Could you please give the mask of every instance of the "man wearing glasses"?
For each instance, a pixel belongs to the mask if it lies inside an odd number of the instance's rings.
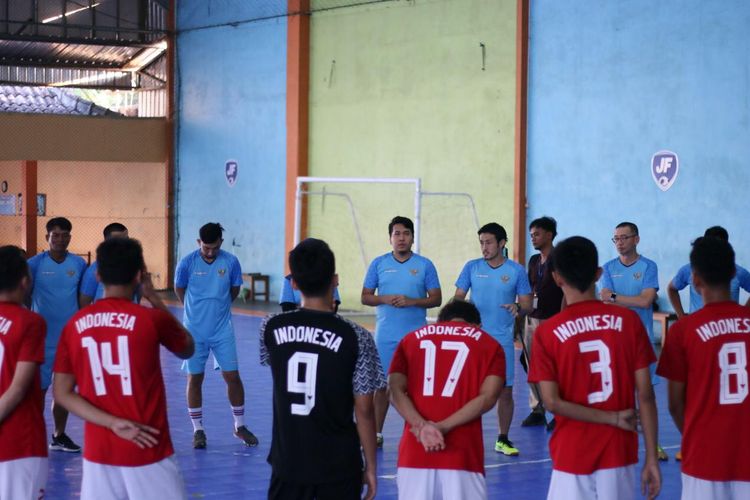
[[[603,301],[613,303],[627,307],[636,312],[642,321],[653,343],[653,304],[656,299],[659,287],[657,266],[655,262],[637,253],[637,246],[640,240],[637,226],[630,222],[622,222],[616,226],[613,240],[619,257],[605,263],[601,280],[602,287],[600,294]]]
[[[637,313],[643,323],[652,345],[654,341],[653,322],[653,305],[656,300],[659,287],[657,266],[655,262],[637,253],[637,246],[640,240],[637,225],[631,222],[622,222],[616,226],[612,240],[620,256],[607,262],[603,267],[600,296],[603,301],[627,307]],[[669,458],[661,446],[657,446],[659,461],[665,461]],[[652,384],[658,383],[658,379],[655,375],[655,363],[650,366]]]

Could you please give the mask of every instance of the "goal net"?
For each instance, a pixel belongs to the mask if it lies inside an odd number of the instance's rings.
[[[297,186],[295,232],[297,242],[302,231],[303,205],[306,210],[306,236],[324,239],[335,252],[343,310],[374,314],[374,309],[361,305],[360,296],[365,275],[371,261],[378,256],[391,251],[388,232],[388,224],[395,215],[407,216],[415,222],[415,238],[414,251],[428,258],[435,264],[440,278],[444,301],[453,296],[455,281],[466,261],[480,256],[477,233],[479,223],[473,197],[469,193],[429,192],[421,190],[421,179],[299,177]]]

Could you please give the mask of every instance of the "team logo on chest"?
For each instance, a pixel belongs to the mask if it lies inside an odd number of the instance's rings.
[[[633,275],[634,279],[636,280],[640,280],[642,276],[642,273],[638,272],[635,272]]]
[[[75,274],[75,270],[71,269],[69,269],[66,273],[68,277],[74,277],[76,273]]]
[[[417,276],[418,272],[418,269],[410,269],[410,271],[409,271],[412,276]]]
[[[500,278],[503,283],[508,283],[510,280],[510,276],[506,275],[504,275]]]
[[[218,270],[218,274],[221,278],[222,277],[226,274],[226,269],[222,269],[224,268]]]

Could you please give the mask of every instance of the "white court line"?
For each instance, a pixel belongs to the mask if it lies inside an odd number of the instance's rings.
[[[485,469],[490,469],[503,467],[510,466],[515,466],[529,464],[533,464],[549,462],[551,461],[550,457],[545,459],[524,461],[517,461],[505,463],[489,464],[485,464]],[[381,479],[395,479],[398,477],[394,474],[389,474],[385,475],[377,476]]]
[[[524,461],[516,461],[505,463],[485,464],[485,469],[491,469],[510,466],[515,466],[529,464],[535,464],[548,462],[552,461],[550,457],[545,459],[534,460]],[[390,474],[386,475],[377,476],[381,479],[395,479],[398,477],[394,474]],[[666,450],[671,449],[678,449],[682,446],[678,445],[670,445],[661,447]],[[641,455],[644,450],[640,449],[639,448],[639,452]]]
[[[498,468],[502,467],[529,464],[535,464],[540,463],[551,462],[551,458],[547,458],[545,459],[523,461],[503,463],[491,464],[485,465],[485,469]]]

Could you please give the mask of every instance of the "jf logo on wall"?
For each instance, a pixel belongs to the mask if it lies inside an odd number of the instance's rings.
[[[674,183],[678,175],[679,169],[679,162],[676,153],[666,150],[662,150],[653,155],[651,163],[651,174],[657,186],[663,191],[667,191]]]
[[[238,164],[236,160],[226,160],[224,168],[224,172],[227,183],[230,188],[234,186],[237,182],[238,170]]]

